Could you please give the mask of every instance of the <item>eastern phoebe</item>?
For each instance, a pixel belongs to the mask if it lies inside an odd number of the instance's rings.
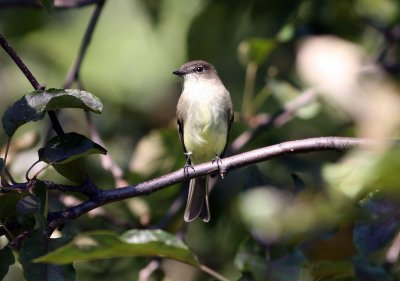
[[[193,164],[203,163],[213,159],[219,161],[223,154],[226,148],[230,129],[234,114],[230,94],[221,81],[214,66],[204,61],[198,60],[186,63],[172,73],[184,78],[183,90],[177,105],[177,119],[179,135],[187,160],[185,170]],[[187,203],[184,216],[184,220],[188,222],[192,221],[198,217],[207,223],[210,219],[210,215],[208,199],[208,176],[190,180]]]

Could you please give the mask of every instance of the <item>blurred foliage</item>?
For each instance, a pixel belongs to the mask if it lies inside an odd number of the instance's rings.
[[[213,63],[231,94],[235,108],[235,119],[230,136],[231,141],[260,122],[297,100],[310,88],[317,93],[317,97],[293,113],[283,122],[270,127],[239,149],[241,152],[289,140],[328,135],[364,137],[386,140],[398,139],[400,123],[400,2],[396,0],[262,0],[238,1],[120,0],[106,1],[79,74],[82,85],[93,105],[103,104],[102,115],[91,115],[103,142],[100,146],[90,141],[76,151],[60,152],[74,160],[63,170],[55,165],[41,172],[38,178],[66,184],[83,170],[100,188],[109,189],[116,185],[114,177],[91,152],[104,153],[103,146],[120,168],[127,184],[139,183],[181,168],[185,161],[176,129],[175,110],[181,83],[170,73],[186,61],[200,59]],[[289,155],[231,172],[223,181],[218,179],[210,197],[212,219],[208,224],[196,221],[188,226],[182,241],[171,235],[183,233],[183,207],[175,210],[186,184],[178,184],[145,197],[138,197],[104,206],[67,224],[55,233],[61,237],[44,241],[42,234],[47,210],[58,210],[78,204],[85,197],[75,194],[43,191],[40,183],[28,192],[2,191],[0,195],[0,226],[17,221],[21,227],[7,232],[6,238],[0,237],[0,275],[5,280],[23,280],[22,268],[27,280],[46,280],[48,272],[62,275],[64,280],[109,280],[135,280],[152,259],[147,256],[165,256],[185,262],[178,250],[232,280],[400,280],[399,259],[400,246],[399,223],[400,150],[397,142],[386,141],[367,150],[355,150],[344,153],[329,152]],[[5,0],[0,0],[0,33],[5,36],[38,80],[49,88],[62,88],[68,70],[76,56],[94,6],[71,9],[55,9],[51,0],[41,0],[45,8],[18,7]],[[29,122],[43,118],[49,102],[45,95],[34,112],[28,111],[25,103],[33,98],[31,85],[4,51],[0,51],[0,111],[7,125],[0,132],[0,144],[3,158],[9,137],[13,135],[7,158],[7,169],[17,182],[25,181],[25,173],[38,160],[40,147],[53,148],[46,118],[38,122]],[[65,97],[66,93],[59,89],[61,97],[51,108],[63,108],[58,115],[64,131],[82,137],[91,135],[82,109],[90,109],[77,93],[72,100]],[[191,263],[194,267],[161,259],[161,265],[149,280],[210,280],[210,276]],[[35,263],[31,260],[56,249],[67,251],[69,260],[77,260],[70,248],[80,240],[82,256],[86,247],[95,247],[102,255],[84,259],[90,261],[63,266]],[[138,253],[125,243],[122,233],[141,233],[148,240],[153,229],[161,226],[165,232],[149,241],[140,240],[148,251]],[[18,258],[12,256],[7,242],[26,229],[33,233],[23,245]],[[97,230],[104,235],[101,244],[92,239]],[[41,170],[40,165],[35,165],[29,175]],[[59,152],[49,151],[52,157]]]

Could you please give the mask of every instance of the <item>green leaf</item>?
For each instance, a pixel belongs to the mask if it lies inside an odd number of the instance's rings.
[[[119,237],[115,233],[106,231],[100,231],[84,233],[77,236],[67,245],[35,260],[37,262],[47,262],[57,264],[67,264],[76,261],[87,261],[106,258],[119,257],[144,256],[149,257],[155,256],[168,258],[172,259],[195,266],[199,266],[198,260],[194,254],[181,240],[170,234],[161,230],[130,230]]]
[[[52,165],[57,172],[66,178],[73,182],[77,184],[82,184],[86,178],[85,159],[81,158],[64,163],[60,164],[54,163]]]
[[[67,265],[41,264],[33,263],[34,259],[58,248],[65,244],[68,240],[66,238],[48,239],[44,236],[43,229],[40,228],[32,232],[32,233],[23,245],[20,251],[19,260],[23,268],[24,276],[27,281],[41,281],[46,280],[69,281],[76,280],[76,273],[72,265],[72,264]]]
[[[99,99],[91,93],[75,89],[50,89],[46,90],[42,90],[30,92],[12,105],[13,106],[8,107],[4,114],[2,119],[3,127],[8,136],[11,137],[20,126],[32,121],[37,121],[42,119],[47,111],[64,108],[80,108],[97,113],[101,113],[103,105]]]
[[[0,280],[4,279],[3,278],[7,273],[9,269],[10,265],[14,264],[15,260],[13,253],[11,248],[6,246],[5,248],[0,249]]]
[[[105,154],[108,152],[104,148],[83,135],[72,132],[73,133],[68,133],[61,136],[56,136],[49,141],[44,148],[39,149],[38,154],[40,160],[51,164],[59,173],[73,182],[80,184],[84,181],[86,175],[85,164],[83,157],[92,154]]]
[[[239,59],[244,66],[250,63],[253,63],[257,65],[260,65],[265,62],[271,52],[277,45],[275,39],[253,38],[241,42],[239,45],[238,52]]]
[[[38,153],[39,155],[39,160],[43,161],[47,163],[55,163],[60,164],[69,162],[83,157],[87,155],[94,154],[105,154],[107,153],[106,149],[84,136],[77,133],[71,132],[73,133],[68,133],[61,136],[57,136],[53,138],[48,142],[44,148],[39,149]]]

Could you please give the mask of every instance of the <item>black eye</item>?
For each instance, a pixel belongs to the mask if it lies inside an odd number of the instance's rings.
[[[196,72],[200,73],[203,72],[204,68],[201,66],[197,66],[199,67],[196,67],[195,71],[196,69]]]

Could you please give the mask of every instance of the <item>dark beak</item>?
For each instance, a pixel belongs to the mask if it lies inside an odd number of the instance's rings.
[[[186,73],[186,72],[179,70],[175,70],[177,71],[173,71],[172,73],[178,76],[182,76],[181,77],[185,75]]]

